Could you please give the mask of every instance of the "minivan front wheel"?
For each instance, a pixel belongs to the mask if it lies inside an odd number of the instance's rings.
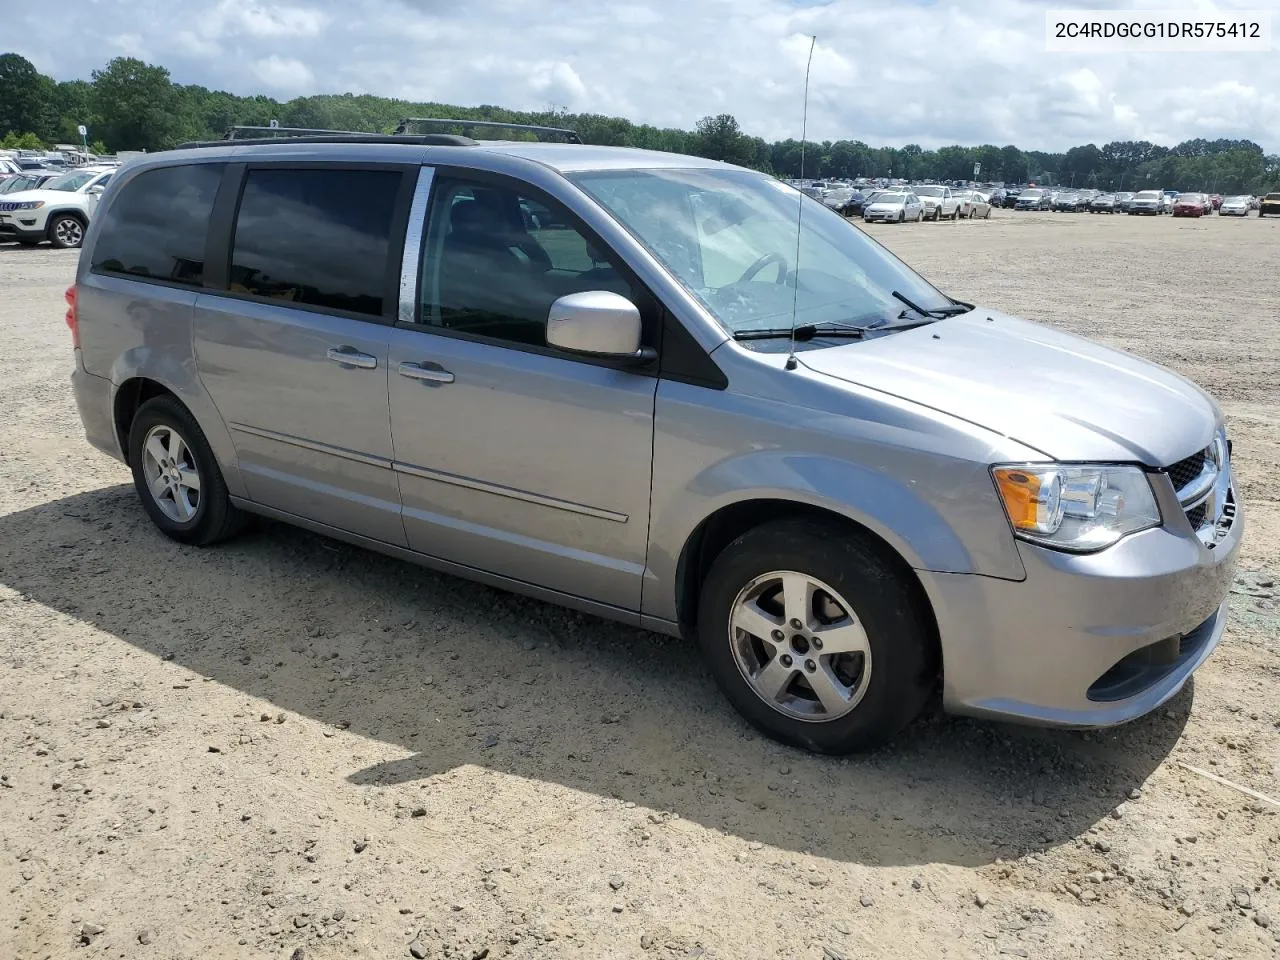
[[[239,531],[243,524],[243,514],[231,504],[226,486],[211,449],[201,429],[189,412],[172,397],[156,397],[141,406],[132,423],[129,439],[129,460],[138,494],[147,513],[158,528],[173,540],[192,545],[206,545],[226,538]]]
[[[716,558],[700,593],[698,630],[701,645],[721,690],[750,723],[775,739],[822,753],[844,753],[875,748],[890,740],[921,710],[931,688],[929,629],[919,602],[896,568],[853,532],[833,537],[829,527],[806,519],[769,522],[740,536]]]

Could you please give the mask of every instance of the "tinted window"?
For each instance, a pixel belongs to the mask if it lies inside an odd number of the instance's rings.
[[[624,276],[615,268],[612,258],[577,230],[566,210],[552,202],[524,196],[514,188],[442,177],[436,180],[424,247],[421,323],[527,344],[545,346],[547,317],[553,301],[566,294],[591,290],[609,290],[640,302]]]
[[[160,168],[141,173],[128,183],[105,211],[102,228],[92,253],[92,269],[167,280],[197,286],[202,282],[207,230],[223,168],[223,164],[200,164]]]
[[[249,170],[235,228],[230,280],[233,291],[376,317],[383,314],[392,244],[392,225],[402,176],[401,172],[349,169],[272,169]]]

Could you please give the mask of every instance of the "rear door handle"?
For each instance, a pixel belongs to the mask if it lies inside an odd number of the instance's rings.
[[[407,362],[401,362],[398,367],[398,373],[402,376],[412,379],[442,384],[449,384],[455,381],[454,374],[435,365],[429,367],[424,365]]]
[[[378,365],[376,356],[363,353],[352,347],[344,345],[339,347],[332,347],[327,350],[326,355],[327,359],[345,366],[367,369],[374,369]]]

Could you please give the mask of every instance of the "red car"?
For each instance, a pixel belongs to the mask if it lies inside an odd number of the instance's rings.
[[[1174,204],[1172,213],[1175,217],[1182,216],[1201,217],[1211,210],[1208,199],[1205,195],[1197,193],[1183,193],[1178,196]]]

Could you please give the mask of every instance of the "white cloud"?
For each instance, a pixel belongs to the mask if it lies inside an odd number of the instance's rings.
[[[295,95],[310,92],[314,85],[314,76],[311,70],[299,60],[291,58],[283,58],[274,54],[257,62],[253,68],[254,75],[270,89]]]
[[[816,4],[798,0],[627,0],[617,5],[585,0],[185,0],[62,0],[57,18],[20,5],[14,48],[60,79],[86,76],[116,52],[143,55],[168,67],[176,80],[248,94],[264,92],[280,97],[323,92],[368,92],[402,98],[542,109],[553,103],[576,110],[625,115],[636,121],[690,128],[704,114],[732,112],[747,131],[770,138],[799,135],[804,63],[810,34],[820,37],[813,61],[808,135],[821,139],[853,138],[878,144],[1015,143],[1027,149],[1062,149],[1080,143],[1145,137],[1167,143],[1194,137],[1247,137],[1280,151],[1280,59],[1273,54],[1171,53],[1153,54],[1045,53],[1044,11],[1057,0],[1002,0],[892,3],[855,0]],[[1280,0],[1241,0],[1221,6],[1280,10]],[[103,23],[127,24],[127,33],[101,44],[98,34]],[[1193,8],[1189,0],[1140,0],[1136,6]],[[1093,6],[1132,7],[1134,2],[1095,0]]]

